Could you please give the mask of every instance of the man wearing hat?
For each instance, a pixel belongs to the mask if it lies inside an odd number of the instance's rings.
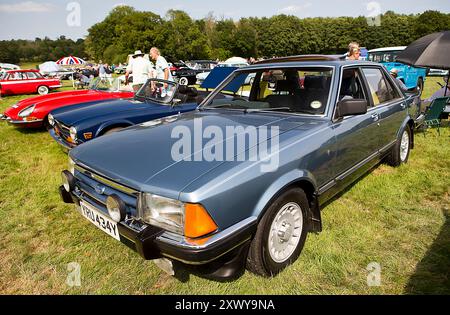
[[[134,75],[133,76],[133,81],[132,86],[134,91],[137,92],[146,82],[151,75],[152,71],[153,71],[153,67],[151,63],[148,59],[144,58],[144,54],[140,50],[136,50],[131,59],[127,67],[125,76],[127,81],[130,74]]]

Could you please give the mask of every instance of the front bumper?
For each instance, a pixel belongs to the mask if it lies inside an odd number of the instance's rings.
[[[18,120],[14,120],[10,117],[4,114],[0,114],[0,119],[6,121],[7,123],[19,128],[39,128],[43,126],[43,119],[38,119],[30,121]]]
[[[74,144],[68,142],[58,135],[53,128],[49,130],[49,132],[52,138],[62,147],[63,151],[67,153],[68,152],[73,148],[77,146],[78,145]]]
[[[213,279],[234,277],[245,267],[246,253],[252,237],[256,231],[257,223],[257,217],[250,217],[228,228],[213,235],[200,239],[191,240],[179,235],[169,232],[157,227],[140,223],[141,229],[136,229],[136,221],[128,219],[117,224],[121,242],[137,252],[143,259],[150,260],[164,258],[172,261],[178,266],[182,266],[194,273],[202,275],[207,275]],[[92,202],[85,199],[81,193],[74,192],[68,193],[61,185],[59,192],[64,202],[79,204],[81,200],[92,204]],[[95,207],[107,215],[107,211],[96,205]]]

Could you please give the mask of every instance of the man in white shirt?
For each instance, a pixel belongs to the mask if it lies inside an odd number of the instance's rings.
[[[152,47],[150,51],[150,56],[155,62],[156,74],[156,78],[165,80],[170,81],[174,81],[170,71],[169,66],[166,60],[163,56],[161,56],[159,49],[155,47]]]
[[[146,82],[150,76],[151,72],[153,71],[153,67],[150,61],[144,58],[144,54],[138,49],[134,54],[130,60],[129,64],[127,67],[125,76],[127,81],[131,72],[133,75],[133,81],[132,86],[134,91],[137,92]]]

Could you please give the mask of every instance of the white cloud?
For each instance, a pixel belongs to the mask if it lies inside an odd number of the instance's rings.
[[[38,3],[31,1],[25,1],[27,2],[23,2],[14,4],[0,4],[0,12],[15,13],[46,12],[54,11],[55,7],[53,4],[47,3]]]
[[[308,2],[308,3],[297,5],[290,5],[279,10],[278,9],[278,14],[282,14],[293,15],[301,13],[304,13],[305,10],[312,6],[312,4]]]

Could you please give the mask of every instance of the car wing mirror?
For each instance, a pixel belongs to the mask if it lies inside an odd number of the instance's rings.
[[[339,116],[342,117],[356,115],[361,115],[367,113],[368,102],[364,99],[346,99],[342,100],[337,104]]]

